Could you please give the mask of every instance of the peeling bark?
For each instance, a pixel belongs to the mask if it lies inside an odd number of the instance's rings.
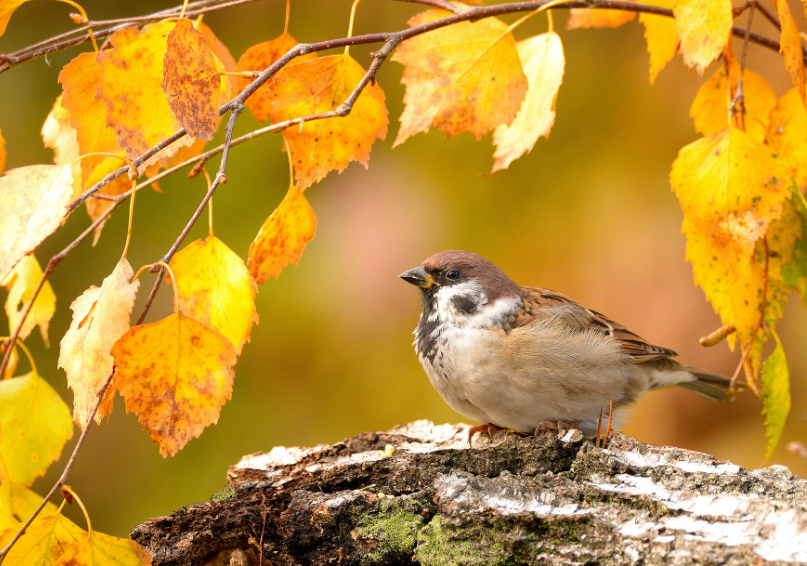
[[[206,503],[192,506],[166,517],[155,518],[135,528],[131,536],[150,550],[156,565],[229,565],[236,566],[318,564],[534,564],[662,565],[705,564],[751,565],[807,562],[807,482],[779,466],[750,471],[705,454],[680,449],[645,445],[616,432],[603,450],[574,430],[560,438],[498,433],[491,442],[486,435],[476,436],[472,449],[467,444],[467,425],[440,425],[421,420],[386,432],[364,433],[336,444],[305,448],[278,448],[245,457],[228,471],[229,487]]]

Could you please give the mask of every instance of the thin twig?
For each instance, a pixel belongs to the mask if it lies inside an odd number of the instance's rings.
[[[9,552],[31,524],[42,511],[49,501],[58,490],[67,483],[67,479],[82,446],[90,429],[98,409],[114,376],[114,368],[97,394],[98,400],[95,405],[89,416],[86,427],[82,431],[67,463],[60,477],[43,499],[42,503],[38,507],[4,548],[0,552],[0,564],[2,564]]]

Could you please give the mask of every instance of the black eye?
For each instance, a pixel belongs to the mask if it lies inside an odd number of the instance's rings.
[[[455,280],[459,279],[460,275],[461,275],[459,270],[455,269],[451,269],[446,273],[446,277],[451,280]]]

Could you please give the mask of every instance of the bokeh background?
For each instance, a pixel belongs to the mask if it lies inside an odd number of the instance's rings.
[[[331,443],[366,430],[382,430],[423,417],[441,423],[462,421],[432,390],[410,345],[420,309],[419,293],[396,276],[436,251],[452,248],[472,250],[493,260],[517,282],[557,289],[586,305],[606,313],[654,343],[674,348],[686,362],[730,375],[740,358],[723,344],[707,350],[697,340],[721,325],[699,289],[695,288],[680,229],[682,215],[667,178],[678,149],[698,138],[687,112],[698,87],[717,69],[714,63],[702,77],[685,69],[679,54],[650,86],[643,27],[636,21],[615,30],[564,30],[567,11],[555,10],[555,24],[563,40],[567,63],[552,134],[506,170],[491,176],[492,150],[490,135],[478,143],[467,133],[447,140],[439,130],[418,135],[392,150],[402,104],[401,65],[388,61],[377,78],[386,95],[392,124],[386,141],[374,144],[368,171],[356,164],[310,188],[306,194],[318,216],[318,232],[296,268],[291,267],[259,289],[257,305],[261,320],[237,363],[233,399],[224,406],[219,421],[175,456],[164,460],[118,397],[110,421],[92,429],[69,480],[89,508],[95,529],[125,537],[135,524],[207,498],[224,486],[226,469],[245,454],[281,446]],[[650,393],[633,411],[625,432],[643,441],[705,451],[751,468],[761,466],[765,443],[760,404],[747,392],[732,403],[715,404],[680,389]],[[279,135],[262,137],[233,150],[225,184],[215,195],[215,234],[243,257],[265,218],[281,200],[288,186],[288,166]],[[51,162],[52,152],[42,146],[39,130],[61,88],[56,81],[61,67],[90,45],[84,45],[23,64],[0,76],[0,124],[8,149],[7,168]],[[117,263],[125,237],[126,215],[119,211],[107,224],[97,248],[85,241],[58,268],[51,279],[58,301],[47,350],[35,334],[26,341],[36,357],[39,370],[70,404],[64,373],[56,367],[59,341],[69,326],[69,304],[92,283],[98,285]],[[177,175],[161,183],[164,194],[147,191],[138,196],[130,260],[135,269],[164,255],[205,192],[204,181]],[[779,330],[787,352],[792,379],[793,408],[779,448],[768,464],[784,464],[800,475],[807,473],[806,463],[783,448],[791,440],[807,441],[807,426],[804,422],[807,320],[799,298],[792,296]],[[252,44],[276,37],[283,30],[284,0],[264,0],[204,17],[237,59]],[[0,53],[7,53],[71,28],[66,5],[33,1],[19,7],[0,43]],[[291,33],[300,41],[317,41],[346,35],[351,1],[292,0]],[[399,30],[422,6],[389,0],[364,0],[358,11],[354,34]],[[93,0],[84,3],[93,20],[144,14],[174,5],[167,1],[110,2]],[[791,86],[778,54],[751,45],[747,67],[763,75],[780,95]],[[80,210],[36,252],[43,265],[89,224]],[[546,30],[547,17],[539,14],[515,32],[519,40]],[[148,320],[155,321],[170,312],[171,288],[164,286]],[[57,477],[66,456],[33,486],[43,494]],[[258,125],[247,111],[237,123],[236,133],[246,133]],[[135,314],[139,312],[154,278],[144,275]],[[351,48],[351,52],[366,68],[372,47]],[[206,236],[206,222],[200,222],[186,242]],[[759,19],[758,29],[775,38],[774,30]],[[76,508],[66,512],[83,525]],[[793,9],[804,30],[802,10]]]

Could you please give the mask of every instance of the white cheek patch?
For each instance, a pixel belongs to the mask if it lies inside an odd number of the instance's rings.
[[[436,294],[436,307],[429,317],[430,322],[439,321],[445,323],[450,323],[459,327],[474,327],[479,328],[497,325],[518,307],[522,300],[518,297],[501,298],[488,305],[488,297],[481,285],[475,281],[466,281],[454,285],[441,287]],[[465,303],[469,302],[480,307],[469,313],[456,307],[455,299],[460,298]]]

